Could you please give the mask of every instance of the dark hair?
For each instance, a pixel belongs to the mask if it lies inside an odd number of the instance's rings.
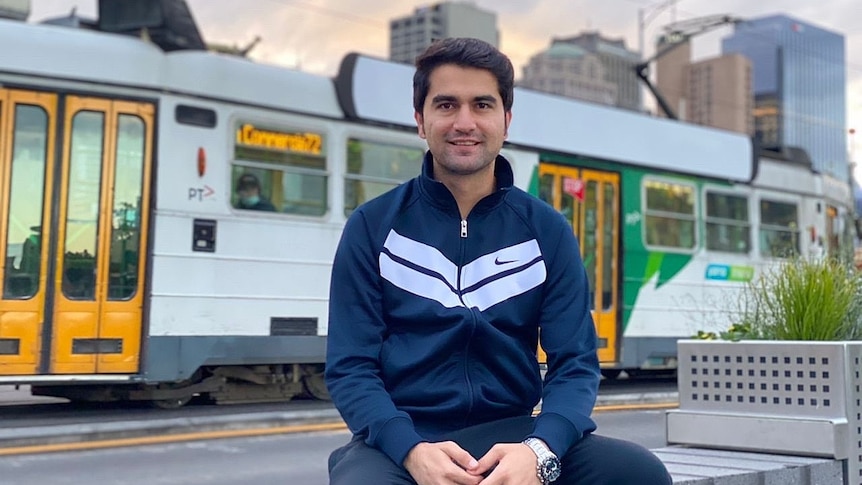
[[[250,173],[245,173],[241,175],[237,181],[236,188],[237,192],[254,188],[259,189],[260,185],[258,180],[256,176]]]
[[[444,64],[452,64],[462,67],[477,68],[489,71],[497,80],[500,95],[506,112],[510,111],[513,103],[514,69],[510,59],[489,43],[473,38],[447,38],[436,41],[414,60],[416,69],[413,80],[413,95],[414,109],[421,114],[430,86],[430,76],[434,69]]]

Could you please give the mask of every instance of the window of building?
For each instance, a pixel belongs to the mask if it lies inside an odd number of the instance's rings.
[[[232,190],[231,205],[237,209],[265,211],[318,216],[323,215],[327,209],[327,163],[325,149],[325,136],[321,133],[277,127],[256,125],[248,121],[237,124],[235,151],[231,174]]]
[[[695,211],[695,187],[692,185],[653,179],[646,179],[643,185],[645,202],[644,235],[644,242],[649,246],[687,250],[693,250],[696,244]]]
[[[798,205],[794,203],[762,199],[760,203],[760,228],[759,232],[760,254],[765,257],[788,257],[799,253]]]
[[[345,215],[349,215],[361,204],[375,197],[384,193],[403,182],[420,174],[424,150],[415,147],[383,143],[352,138],[347,141],[347,172],[345,176],[345,198],[344,209]]]
[[[708,191],[706,195],[706,248],[711,250],[735,253],[748,253],[751,245],[749,212],[748,207],[748,200],[745,196],[734,195]]]

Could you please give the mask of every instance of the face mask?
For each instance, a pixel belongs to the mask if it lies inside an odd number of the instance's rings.
[[[260,201],[260,197],[257,195],[251,195],[253,196],[243,197],[241,199],[241,203],[243,206],[250,207],[255,205]]]

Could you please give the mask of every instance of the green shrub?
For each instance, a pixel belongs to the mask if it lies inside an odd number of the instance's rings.
[[[832,258],[810,259],[795,257],[779,264],[765,272],[747,286],[740,301],[740,321],[719,337],[730,340],[751,339],[832,341],[861,339],[862,332],[862,276],[844,259]]]

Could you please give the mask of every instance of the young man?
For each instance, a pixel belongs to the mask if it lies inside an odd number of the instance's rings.
[[[662,485],[672,483],[662,463],[650,452],[634,444],[593,435],[595,425],[590,417],[595,402],[599,379],[595,329],[589,308],[587,279],[571,227],[550,206],[514,187],[510,163],[499,154],[512,117],[513,67],[509,59],[487,43],[473,39],[448,39],[435,43],[417,58],[414,80],[414,109],[419,134],[429,146],[421,175],[357,209],[347,222],[334,262],[331,285],[326,383],[337,407],[355,436],[350,443],[332,453],[329,463],[331,485],[386,484],[505,484]],[[543,383],[536,353],[539,335],[549,361]],[[542,398],[542,411],[536,418],[530,414]]]

